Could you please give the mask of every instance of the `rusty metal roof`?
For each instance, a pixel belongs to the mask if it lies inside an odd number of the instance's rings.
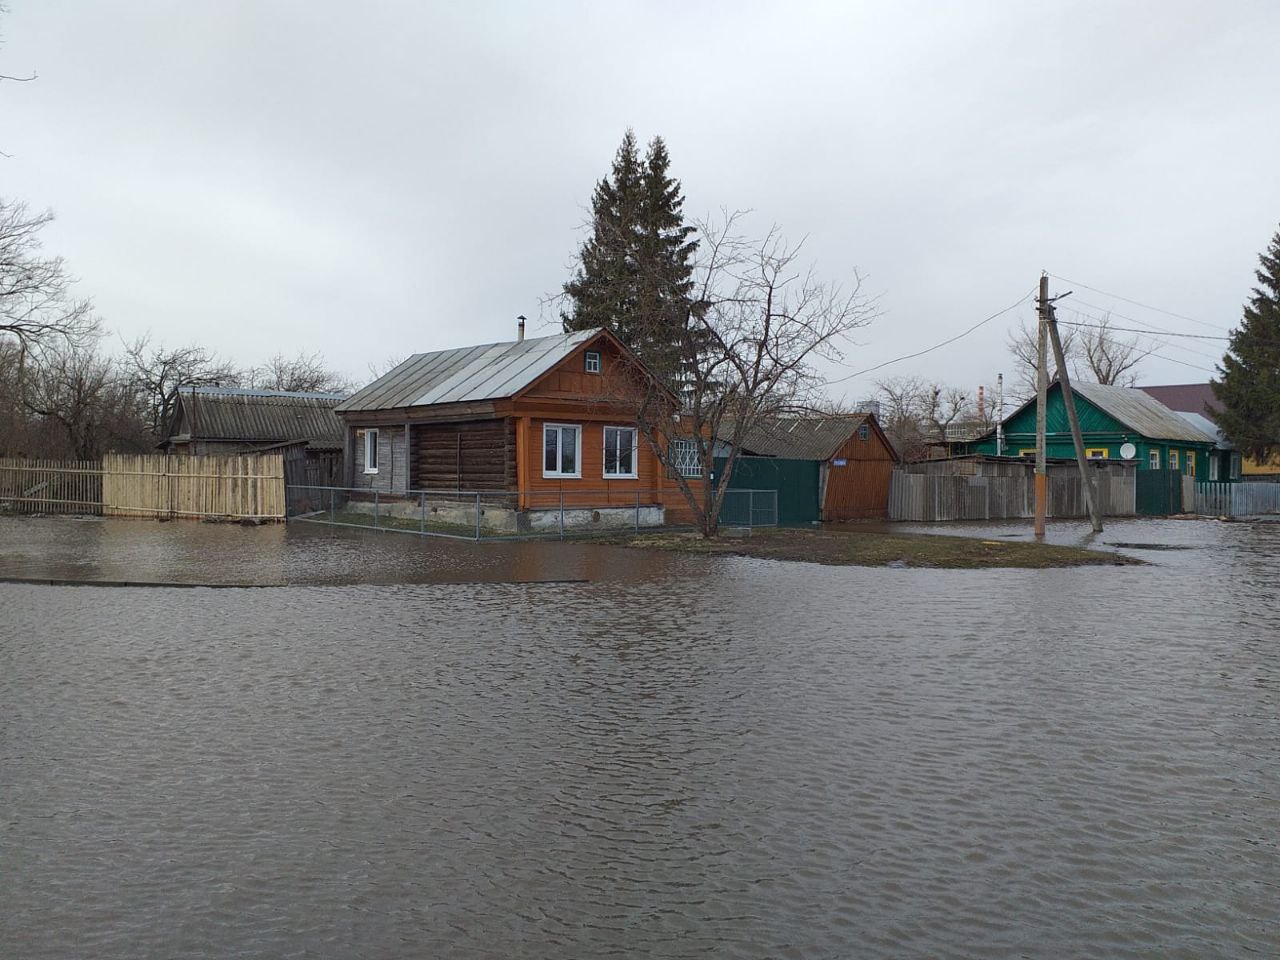
[[[823,460],[830,459],[854,434],[863,423],[869,422],[870,415],[865,413],[829,417],[775,418],[763,420],[747,430],[742,438],[741,447],[744,454],[774,457],[786,459]],[[732,424],[723,424],[719,439],[728,443],[732,435]]]
[[[343,446],[345,427],[333,411],[343,398],[341,394],[305,393],[208,386],[179,387],[175,428],[182,432],[176,436],[198,440],[280,442],[305,440],[311,448],[339,448]]]
[[[1175,412],[1192,412],[1212,419],[1213,415],[1220,411],[1221,405],[1208,382],[1207,383],[1185,384],[1146,386],[1137,387]]]
[[[1151,396],[1138,389],[1085,382],[1072,382],[1073,391],[1118,421],[1145,437],[1152,439],[1215,443],[1215,437],[1200,430]]]
[[[602,331],[598,328],[550,336],[415,354],[338,405],[338,413],[403,408],[448,403],[504,399],[520,392]]]

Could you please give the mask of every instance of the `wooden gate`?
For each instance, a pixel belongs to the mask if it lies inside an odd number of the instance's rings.
[[[1136,471],[1136,511],[1139,515],[1152,516],[1168,516],[1183,513],[1183,489],[1182,476],[1179,471],[1166,469],[1158,470],[1149,469]]]

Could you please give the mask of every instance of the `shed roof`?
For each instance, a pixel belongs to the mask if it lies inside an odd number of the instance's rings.
[[[581,346],[602,332],[597,328],[564,334],[415,354],[338,405],[337,412],[373,411],[448,403],[504,399],[520,392]]]
[[[1143,436],[1152,439],[1215,443],[1214,433],[1205,433],[1151,396],[1138,389],[1085,382],[1072,383],[1073,390],[1101,410]]]
[[[823,460],[831,458],[854,434],[861,425],[873,419],[867,412],[832,417],[776,418],[761,421],[745,431],[741,444],[744,453],[788,459]],[[728,442],[732,435],[732,424],[726,424],[722,426],[720,440]]]
[[[344,441],[344,428],[334,411],[344,395],[323,393],[305,393],[210,386],[182,386],[177,391],[179,415],[175,422],[183,424],[184,436],[202,440],[277,442],[304,440],[313,448],[341,448]]]

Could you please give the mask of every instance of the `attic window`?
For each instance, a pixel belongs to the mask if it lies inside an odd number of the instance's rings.
[[[598,351],[585,351],[585,372],[599,374],[601,370],[601,353]]]
[[[867,441],[869,438],[869,425],[865,423],[858,426],[857,436],[860,441]]]

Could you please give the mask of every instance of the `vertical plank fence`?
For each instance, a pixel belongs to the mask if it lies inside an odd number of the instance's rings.
[[[285,515],[284,464],[281,454],[217,456],[134,455],[107,454],[103,461],[102,500],[104,514],[114,516],[221,519],[283,520]]]
[[[889,519],[922,522],[969,520],[1026,519],[1034,516],[1034,482],[1030,474],[1009,476],[986,476],[909,473],[900,469],[893,472],[890,486]],[[1058,518],[1083,517],[1087,515],[1081,483],[1078,477],[1050,476],[1048,487],[1048,516]],[[1135,513],[1135,478],[1130,475],[1100,476],[1095,479],[1103,515],[1128,516]]]
[[[1194,510],[1197,514],[1209,516],[1256,516],[1280,513],[1280,483],[1266,482],[1200,482],[1195,484]]]
[[[0,458],[0,511],[24,514],[97,514],[101,512],[102,495],[102,467],[99,461],[70,461],[35,459]]]

